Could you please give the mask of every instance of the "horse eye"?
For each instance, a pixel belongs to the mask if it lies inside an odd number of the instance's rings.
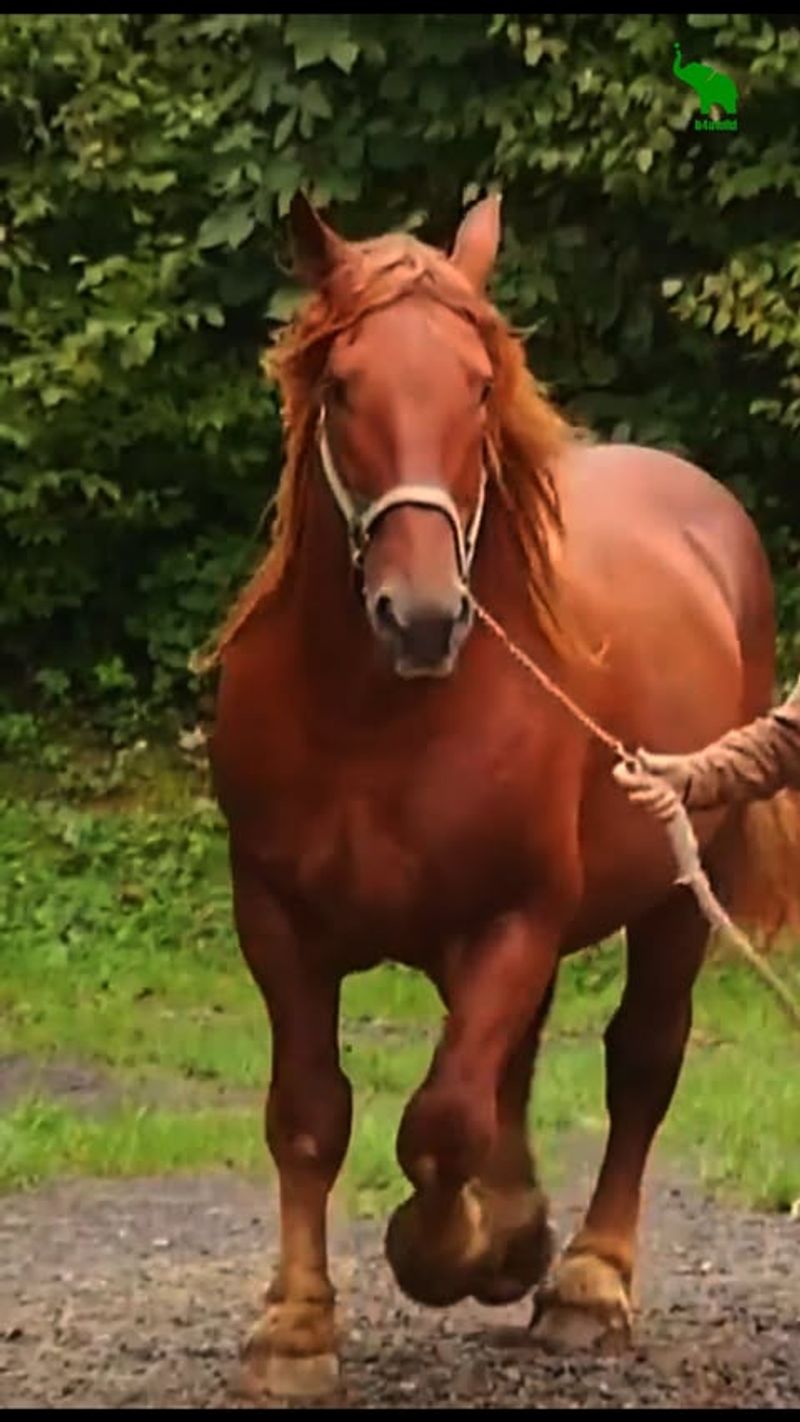
[[[326,393],[331,402],[340,406],[346,406],[347,402],[347,389],[346,382],[340,377],[330,376],[326,383]]]

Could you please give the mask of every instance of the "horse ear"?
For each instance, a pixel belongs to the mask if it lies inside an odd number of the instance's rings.
[[[469,280],[477,292],[482,293],[495,261],[501,238],[500,219],[501,198],[499,194],[492,194],[476,204],[463,219],[457,233],[451,257],[452,261]]]
[[[319,285],[330,273],[342,257],[346,244],[321,218],[309,200],[299,191],[292,199],[289,212],[289,221],[293,259],[298,276],[310,286]]]

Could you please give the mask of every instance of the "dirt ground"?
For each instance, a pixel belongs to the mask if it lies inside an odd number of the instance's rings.
[[[348,1222],[335,1210],[332,1232],[333,1271],[347,1332],[339,1406],[364,1407],[468,1406],[787,1407],[800,1405],[800,1220],[736,1212],[707,1200],[695,1187],[656,1176],[646,1197],[637,1335],[633,1349],[621,1358],[553,1357],[533,1346],[527,1334],[529,1304],[494,1310],[466,1303],[441,1314],[413,1306],[401,1296],[382,1257],[380,1225]],[[228,1174],[105,1182],[77,1181],[0,1199],[0,1407],[248,1407],[238,1392],[237,1346],[256,1312],[277,1232],[271,1188]],[[553,1201],[561,1237],[571,1229],[590,1188],[586,1162]]]

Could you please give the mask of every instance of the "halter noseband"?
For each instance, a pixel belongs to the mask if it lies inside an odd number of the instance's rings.
[[[447,490],[436,484],[412,483],[399,485],[371,502],[365,502],[361,508],[338,474],[328,440],[324,405],[320,412],[318,431],[318,446],[323,472],[332,495],[346,525],[352,563],[355,568],[360,569],[374,527],[379,519],[391,509],[404,506],[431,508],[445,515],[453,532],[460,579],[466,584],[474,557],[484,509],[486,489],[486,469],[482,464],[479,492],[475,508],[465,530],[463,529],[455,502]]]

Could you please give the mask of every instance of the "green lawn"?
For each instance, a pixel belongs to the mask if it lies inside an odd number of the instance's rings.
[[[0,776],[0,1051],[3,1059],[80,1063],[106,1085],[96,1101],[78,1107],[43,1089],[12,1094],[0,1116],[0,1187],[13,1188],[69,1173],[119,1174],[220,1166],[265,1171],[261,1099],[269,1068],[269,1035],[264,1010],[239,955],[231,925],[225,844],[216,812],[189,775],[159,781],[160,792],[98,797],[88,802],[79,782],[25,781],[7,769]],[[695,1164],[707,1184],[755,1204],[784,1208],[800,1195],[800,1045],[759,982],[739,963],[708,966],[696,993],[695,1034],[662,1145]],[[345,989],[343,1035],[346,1066],[356,1092],[356,1123],[342,1188],[351,1206],[363,1212],[382,1211],[406,1192],[394,1158],[395,1132],[404,1103],[426,1070],[441,1010],[433,991],[422,977],[387,965],[349,980]],[[578,1129],[600,1132],[604,1124],[601,1034],[620,993],[620,946],[613,942],[573,960],[564,967],[541,1061],[532,1110],[540,1156],[549,1182],[558,1174],[560,1138]]]

